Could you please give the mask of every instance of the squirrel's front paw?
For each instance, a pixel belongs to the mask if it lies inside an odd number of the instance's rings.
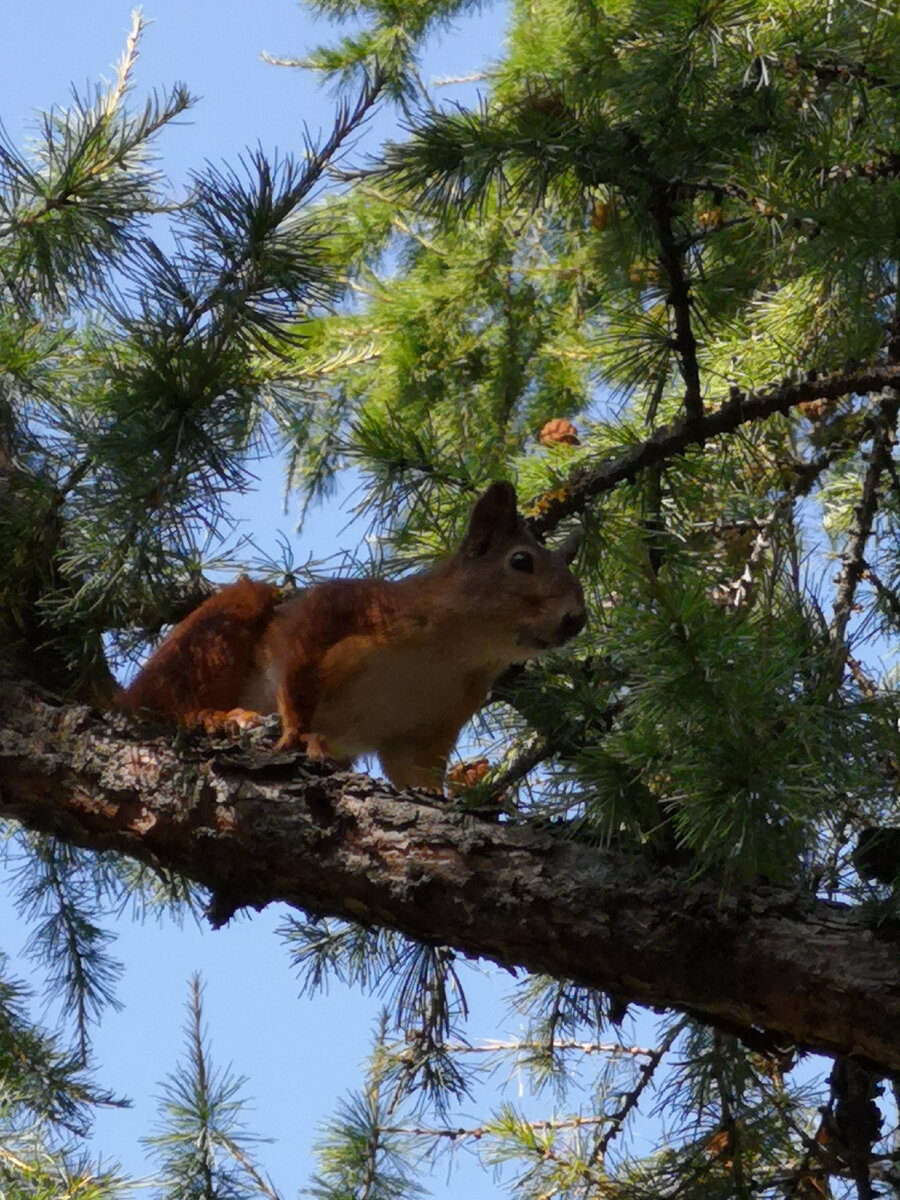
[[[321,735],[314,733],[305,733],[294,730],[285,730],[276,746],[276,750],[302,750],[310,760],[321,762],[330,760],[326,741]]]
[[[257,726],[264,720],[263,714],[255,711],[242,708],[235,708],[228,710],[201,709],[186,717],[183,723],[187,729],[201,728],[207,733],[213,735],[217,734],[234,735]]]

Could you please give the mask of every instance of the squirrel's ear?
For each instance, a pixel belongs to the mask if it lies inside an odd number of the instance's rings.
[[[507,482],[494,482],[489,486],[476,503],[470,518],[466,534],[461,547],[465,552],[476,556],[485,553],[494,537],[513,537],[519,528],[520,520],[517,510],[517,497],[515,487]]]

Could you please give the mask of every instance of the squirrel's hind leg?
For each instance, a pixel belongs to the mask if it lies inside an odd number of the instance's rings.
[[[386,775],[397,790],[408,788],[443,793],[443,784],[447,761],[460,731],[454,726],[452,731],[442,731],[430,739],[407,740],[388,743],[378,748],[378,756]]]

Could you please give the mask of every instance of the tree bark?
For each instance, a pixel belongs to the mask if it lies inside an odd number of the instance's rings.
[[[784,888],[759,886],[728,895],[710,881],[690,881],[641,859],[577,842],[563,831],[487,821],[438,799],[407,792],[399,795],[387,785],[357,774],[333,773],[296,755],[243,747],[212,748],[207,739],[181,739],[82,707],[49,705],[19,690],[0,687],[0,814],[91,850],[114,850],[186,875],[212,890],[214,916],[224,919],[237,908],[283,901],[309,912],[394,928],[413,938],[454,947],[463,953],[596,987],[655,1008],[676,1007],[748,1031],[764,1031],[824,1052],[852,1055],[887,1072],[900,1071],[900,933],[890,924],[879,925],[863,911]]]

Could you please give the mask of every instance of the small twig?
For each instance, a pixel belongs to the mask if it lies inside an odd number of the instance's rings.
[[[478,786],[497,796],[522,781],[538,766],[561,754],[573,754],[573,741],[561,730],[556,736],[533,733],[520,749],[507,759],[505,764],[488,773]],[[621,701],[613,701],[598,716],[598,723],[609,729],[613,720],[622,709]],[[494,686],[493,698],[502,698],[511,706],[516,707],[510,695],[501,695],[501,686],[508,673],[504,673]],[[518,708],[522,715],[529,720],[533,719],[524,708]],[[515,668],[510,668],[510,677]]]
[[[442,87],[477,82],[482,82],[490,78],[487,72],[476,72],[468,75],[444,77],[436,77],[433,81],[434,87]]]
[[[772,530],[779,515],[788,505],[786,498],[782,498],[770,512],[758,529],[741,575],[736,579],[722,586],[721,592],[728,596],[728,605],[736,609],[745,608],[754,600],[757,580],[756,570],[770,545]]]
[[[255,1185],[259,1192],[270,1200],[281,1200],[281,1196],[270,1181],[263,1177],[252,1161],[231,1138],[226,1138],[224,1141],[226,1148],[244,1170]]]
[[[629,1115],[637,1106],[644,1092],[651,1082],[662,1060],[687,1023],[685,1019],[676,1022],[658,1047],[648,1055],[647,1060],[640,1068],[637,1081],[634,1088],[624,1095],[619,1109],[609,1118],[610,1126],[596,1145],[589,1161],[592,1163],[603,1160],[612,1141],[621,1131]]]
[[[852,656],[848,655],[846,660],[847,666],[853,679],[856,683],[863,695],[869,698],[875,697],[878,693],[878,687],[874,680],[864,671],[860,662]]]
[[[442,1138],[455,1141],[470,1140],[479,1140],[491,1133],[489,1126],[444,1128],[384,1126],[383,1133],[402,1135],[413,1137]],[[563,1130],[595,1126],[604,1124],[612,1118],[602,1114],[587,1116],[578,1116],[561,1120],[553,1120],[547,1119],[524,1122],[530,1130],[537,1132],[555,1132]]]
[[[637,1046],[627,1046],[621,1043],[587,1042],[572,1040],[565,1041],[554,1039],[553,1049],[563,1051],[577,1051],[586,1055],[598,1054],[602,1053],[614,1058],[621,1057],[652,1057],[657,1051]],[[526,1040],[496,1041],[487,1040],[477,1045],[465,1043],[447,1043],[446,1050],[455,1054],[469,1054],[498,1053],[508,1051],[543,1050],[547,1048],[544,1041],[536,1042]]]
[[[11,1152],[4,1147],[0,1146],[0,1159],[12,1164],[15,1168],[26,1174],[32,1174],[37,1168],[36,1164],[30,1164],[17,1157]]]
[[[888,609],[893,620],[900,626],[900,597],[894,589],[888,588],[868,564],[864,562],[863,578],[872,585],[879,597]]]
[[[843,557],[843,563],[834,604],[831,636],[835,644],[842,643],[853,607],[856,591],[864,571],[866,548],[872,533],[878,504],[879,484],[892,453],[900,403],[900,394],[895,394],[883,402],[881,428],[875,435],[863,484],[861,498],[854,510],[854,522]]]
[[[520,782],[536,767],[553,756],[554,748],[549,738],[533,735],[519,751],[500,769],[495,773],[490,773],[483,782],[492,792],[501,793]]]
[[[721,1127],[727,1138],[728,1149],[730,1153],[731,1171],[735,1194],[744,1197],[748,1195],[747,1183],[744,1174],[738,1126],[734,1113],[734,1097],[724,1073],[721,1068],[722,1036],[717,1030],[713,1035],[716,1052],[714,1078],[717,1090],[721,1112]]]
[[[803,464],[795,465],[796,477],[790,489],[791,495],[796,498],[808,495],[825,471],[845,454],[850,453],[864,436],[864,432],[860,431],[858,437],[839,437],[823,453]]]
[[[854,512],[855,520],[844,555],[844,564],[838,583],[831,632],[834,642],[843,644],[856,590],[864,571],[866,547],[872,532],[878,504],[878,490],[882,474],[891,467],[900,402],[900,392],[895,386],[881,404],[878,422],[872,434],[873,444],[863,485],[861,499]],[[900,268],[897,269],[898,299],[894,306],[888,350],[890,362],[896,365],[900,360]],[[841,670],[846,651],[846,647],[841,659]]]
[[[805,1147],[803,1157],[795,1170],[784,1181],[785,1194],[788,1199],[798,1195],[801,1184],[811,1176],[823,1179],[826,1190],[832,1164],[825,1161],[832,1156],[826,1155],[825,1146],[826,1131],[833,1121],[833,1112],[835,1101],[833,1084],[827,1102],[820,1110],[821,1116],[818,1129],[815,1135],[811,1137],[800,1132]],[[817,1160],[817,1167],[812,1166],[814,1158]]]
[[[646,546],[649,568],[654,577],[658,577],[663,563],[666,526],[663,510],[662,470],[659,464],[647,471],[647,493],[646,500],[648,511],[641,521],[644,541]]]
[[[764,554],[771,544],[771,533],[780,516],[790,514],[796,500],[809,492],[822,473],[841,453],[850,448],[850,445],[840,448],[832,447],[826,452],[808,463],[799,465],[794,479],[790,487],[778,500],[764,520],[756,524],[757,532],[747,561],[740,577],[722,588],[729,594],[729,603],[736,608],[745,607],[752,601],[755,592],[756,570]]]
[[[117,65],[117,76],[115,85],[108,92],[105,105],[105,112],[108,117],[113,115],[130,85],[131,76],[139,53],[139,42],[146,26],[139,8],[131,13],[132,23],[126,42],[126,47]]]
[[[260,53],[260,58],[269,65],[292,68],[306,68],[310,65],[307,60],[299,59],[292,57],[275,56],[268,52],[264,51]]]

